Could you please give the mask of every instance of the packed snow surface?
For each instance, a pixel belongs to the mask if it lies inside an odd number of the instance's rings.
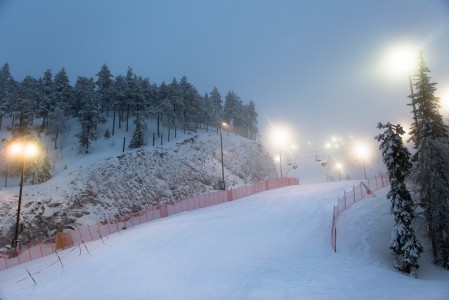
[[[333,252],[330,239],[333,206],[337,203],[337,197],[357,183],[356,181],[294,186],[268,191],[235,201],[172,216],[132,228],[80,247],[59,252],[64,268],[54,255],[0,272],[0,296],[1,300],[18,299],[256,299],[449,299],[449,272],[432,265],[429,248],[420,260],[421,266],[416,279],[396,271],[391,265],[393,259],[389,252],[388,245],[393,222],[390,213],[390,204],[386,197],[387,189],[376,192],[376,196],[362,200],[341,215],[338,224],[337,253]],[[33,275],[36,285],[28,274],[27,269]]]

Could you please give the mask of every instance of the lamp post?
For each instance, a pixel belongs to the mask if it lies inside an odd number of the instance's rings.
[[[20,214],[21,210],[22,195],[24,178],[25,160],[28,157],[33,157],[37,152],[37,148],[35,144],[30,142],[25,143],[19,142],[14,142],[10,147],[10,152],[14,155],[19,156],[20,160],[20,168],[21,172],[20,183],[18,203],[17,215],[16,219],[15,234],[13,242],[13,247],[17,247],[19,242],[18,238],[19,232]]]
[[[338,171],[339,177],[339,181],[341,181],[341,171],[342,165],[339,163],[336,164]]]
[[[367,179],[365,165],[364,161],[362,158],[362,162],[364,173],[364,179],[366,180]]]
[[[365,181],[367,178],[366,174],[365,161],[366,157],[367,159],[368,153],[368,149],[363,145],[357,145],[356,148],[356,152],[357,156],[361,159],[362,164],[364,173],[364,177]]]
[[[282,147],[286,145],[285,144],[287,139],[287,132],[285,128],[275,128],[274,133],[273,131],[273,136],[275,144],[279,147],[279,161],[280,173],[280,177],[283,177],[282,164]]]
[[[225,184],[224,171],[223,154],[223,149],[222,132],[222,127],[227,125],[227,124],[223,122],[222,124],[221,122],[219,126],[220,130],[220,139],[221,157],[222,174],[222,178],[223,190],[226,190]]]

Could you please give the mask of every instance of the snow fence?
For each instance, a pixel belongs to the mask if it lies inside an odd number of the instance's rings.
[[[373,195],[373,192],[383,188],[389,184],[387,175],[379,175],[381,176],[376,176],[372,179],[361,181],[359,185],[355,186],[349,191],[344,191],[342,198],[338,198],[338,204],[334,206],[331,232],[331,236],[332,246],[335,253],[337,249],[337,231],[336,226],[338,219],[342,212],[343,212],[349,208],[354,204],[359,201],[363,199]]]
[[[0,259],[0,271],[49,255],[55,254],[58,255],[58,250],[61,250],[73,247],[87,247],[84,243],[90,241],[98,240],[111,234],[116,233],[143,223],[149,222],[176,214],[223,203],[246,197],[259,192],[287,186],[299,184],[299,178],[291,178],[283,177],[281,178],[270,179],[249,185],[223,191],[214,191],[204,194],[196,195],[171,203],[166,203],[150,207],[111,219],[104,220],[95,224],[81,226],[71,229],[67,229],[62,232],[58,232],[55,236],[47,238],[38,242],[30,243],[23,243],[18,247],[12,249],[6,253],[2,253]]]

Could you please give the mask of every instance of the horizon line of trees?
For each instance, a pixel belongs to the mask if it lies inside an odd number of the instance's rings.
[[[58,136],[66,130],[65,121],[71,117],[79,120],[82,130],[76,135],[79,141],[80,152],[88,152],[90,143],[97,139],[96,125],[104,122],[111,112],[113,120],[110,134],[114,135],[116,124],[120,128],[125,125],[127,131],[129,118],[134,116],[135,130],[128,148],[139,148],[145,144],[146,119],[157,119],[157,133],[160,125],[169,128],[194,129],[204,127],[215,127],[224,122],[232,126],[235,133],[247,138],[256,140],[258,136],[257,119],[258,115],[252,100],[246,105],[235,92],[229,90],[224,100],[216,87],[210,92],[203,95],[183,76],[179,81],[175,78],[168,85],[164,81],[159,84],[151,83],[149,78],[143,78],[134,74],[132,68],[128,67],[126,75],[113,76],[105,63],[96,75],[97,81],[92,77],[79,76],[72,86],[64,67],[54,75],[49,68],[39,79],[27,75],[21,82],[16,81],[11,74],[8,63],[5,63],[0,70],[0,130],[2,130],[3,117],[8,116],[12,118],[10,129],[14,138],[30,135],[34,119],[41,118],[40,131],[54,135],[56,149]]]

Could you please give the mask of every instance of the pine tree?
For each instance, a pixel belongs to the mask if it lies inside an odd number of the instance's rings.
[[[223,107],[222,106],[222,99],[220,94],[217,88],[215,86],[214,88],[210,94],[209,99],[211,103],[212,109],[212,113],[213,119],[215,123],[220,123],[221,120]]]
[[[53,83],[53,93],[54,101],[55,105],[54,110],[58,110],[63,111],[65,116],[69,116],[70,103],[73,93],[73,89],[71,85],[67,74],[64,68],[63,68],[55,75]]]
[[[145,137],[147,130],[147,126],[144,119],[142,115],[142,113],[138,112],[134,121],[135,127],[129,146],[130,150],[131,149],[139,148],[143,146],[145,142]]]
[[[440,139],[448,143],[448,128],[444,124],[443,119],[439,111],[440,106],[440,99],[435,96],[436,88],[437,83],[431,82],[431,77],[427,74],[431,72],[426,65],[424,59],[422,52],[420,52],[418,70],[415,76],[417,80],[415,84],[414,84],[416,92],[411,96],[414,100],[416,108],[416,122],[412,123],[411,138],[415,143],[415,148],[418,149],[422,138],[431,137],[434,139]]]
[[[113,122],[112,135],[116,134],[115,133],[116,114],[118,113],[118,128],[121,128],[121,123],[122,119],[121,117],[126,106],[127,101],[127,97],[126,90],[126,88],[127,90],[125,77],[121,75],[118,75],[115,80],[113,86],[113,101],[112,108],[114,113],[113,116]]]
[[[33,106],[33,101],[37,96],[38,91],[37,90],[38,81],[30,76],[27,76],[17,87],[12,97],[13,101],[9,105],[9,113],[15,117],[13,118],[19,122],[13,126],[13,135],[18,136],[31,135],[31,127],[34,113]]]
[[[432,83],[428,74],[430,72],[425,63],[422,53],[420,53],[418,71],[416,75],[417,81],[415,84],[416,92],[413,96],[415,100],[417,120],[413,126],[412,136],[415,143],[416,152],[413,157],[413,180],[419,204],[423,208],[426,219],[428,231],[432,246],[434,263],[449,269],[449,138],[447,129],[444,124],[438,109],[440,107],[439,98],[434,95],[436,88],[436,83]]]
[[[39,169],[37,170],[35,179],[37,183],[40,183],[48,181],[53,176],[51,175],[52,167],[50,157],[48,154],[46,154],[43,159],[42,163]]]
[[[43,131],[49,113],[54,110],[54,96],[53,91],[54,85],[53,87],[52,73],[50,69],[47,69],[43,76],[42,81],[43,97],[41,103],[40,102],[39,112],[43,119],[42,122],[41,131]]]
[[[100,71],[96,74],[98,76],[98,80],[96,82],[97,90],[99,101],[101,105],[102,110],[106,109],[107,111],[110,109],[111,105],[111,100],[113,84],[112,78],[113,76],[110,71],[106,64],[103,64]]]
[[[419,242],[417,241],[412,224],[414,217],[414,212],[413,201],[410,193],[406,186],[406,179],[410,174],[411,167],[410,154],[405,146],[403,146],[401,136],[405,133],[401,125],[393,125],[389,123],[385,125],[379,123],[377,128],[386,130],[375,138],[381,143],[379,148],[382,152],[383,159],[388,171],[391,188],[387,196],[392,202],[391,211],[394,216],[394,226],[391,235],[391,239],[389,247],[392,251],[395,258],[393,265],[395,268],[403,272],[414,274],[414,269],[419,267],[418,260],[423,249]]]
[[[10,72],[9,64],[5,63],[0,70],[0,128],[1,130],[2,120],[3,116],[8,113],[8,108],[12,101],[13,95],[14,95],[17,83],[12,76]]]
[[[104,123],[105,119],[101,113],[101,109],[96,97],[95,88],[95,84],[92,78],[89,79],[85,77],[78,77],[75,87],[75,98],[80,109],[76,115],[79,119],[81,124],[81,132],[76,135],[79,140],[79,146],[80,152],[88,153],[90,142],[97,139],[96,132],[96,128],[99,123]]]
[[[245,136],[249,138],[250,139],[256,140],[258,133],[257,123],[257,119],[258,115],[256,111],[254,102],[251,100],[248,105],[244,105],[244,114],[246,117],[244,118],[245,128]]]

